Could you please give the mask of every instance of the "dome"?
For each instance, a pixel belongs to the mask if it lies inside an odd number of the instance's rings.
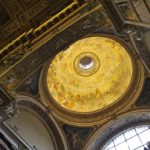
[[[107,37],[95,36],[81,39],[71,45],[66,50],[61,52],[57,54],[51,62],[48,69],[47,78],[47,84],[48,90],[52,98],[61,106],[65,109],[70,111],[87,113],[103,109],[112,104],[118,101],[126,92],[130,84],[132,77],[133,72],[131,59],[124,46],[115,40]]]

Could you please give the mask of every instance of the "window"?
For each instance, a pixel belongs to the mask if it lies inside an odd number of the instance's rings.
[[[132,128],[126,129],[128,130],[123,131],[114,137],[104,146],[103,150],[144,150],[144,147],[147,148],[147,142],[149,142],[150,140],[150,126],[142,125],[144,126],[137,126]]]

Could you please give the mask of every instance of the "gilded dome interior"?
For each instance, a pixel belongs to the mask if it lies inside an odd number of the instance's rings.
[[[87,113],[103,109],[112,104],[118,101],[126,92],[130,84],[132,77],[133,72],[132,63],[131,59],[124,46],[123,46],[117,41],[107,37],[92,36],[94,37],[89,37],[79,40],[71,45],[68,49],[57,54],[50,64],[47,75],[47,84],[49,92],[52,98],[60,105],[64,108],[71,111],[82,113]]]

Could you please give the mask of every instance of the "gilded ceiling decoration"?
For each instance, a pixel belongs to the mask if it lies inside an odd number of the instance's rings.
[[[4,14],[0,16],[0,40],[1,44],[0,45],[0,49],[2,49],[6,47],[13,41],[20,37],[23,33],[27,33],[28,31],[33,30],[37,28],[48,20],[54,18],[57,14],[57,19],[59,15],[59,19],[59,22],[62,19],[65,14],[64,10],[68,10],[68,7],[74,3],[78,4],[78,1],[74,0],[47,0],[10,0],[6,1],[0,1],[0,14]],[[60,18],[60,13],[61,11],[64,11]]]
[[[49,67],[47,77],[47,83],[50,94],[56,102],[64,108],[71,111],[78,112],[91,112],[103,109],[108,106],[116,102],[124,95],[128,88],[130,84],[132,77],[133,72],[132,63],[131,59],[125,48],[119,43],[111,38],[105,37],[94,36],[92,37],[88,37],[80,40],[71,45],[68,49],[64,51],[59,53],[52,61]]]

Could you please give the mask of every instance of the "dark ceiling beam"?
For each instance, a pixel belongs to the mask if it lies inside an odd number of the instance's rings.
[[[125,24],[124,20],[119,12],[116,7],[113,1],[111,0],[100,0],[103,6],[106,10],[106,11],[108,14],[111,20],[118,31],[122,31],[126,24]]]

